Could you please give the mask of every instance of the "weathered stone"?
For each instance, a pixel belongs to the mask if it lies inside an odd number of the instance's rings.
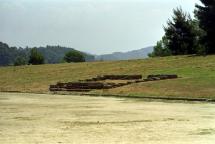
[[[147,79],[152,80],[157,80],[162,79],[160,80],[167,79],[171,79],[178,78],[178,76],[173,74],[174,75],[148,75]]]
[[[129,80],[142,79],[142,75],[104,75],[103,77],[104,79],[117,80]]]
[[[98,76],[95,78],[90,79],[82,80],[78,82],[73,82],[63,83],[59,82],[55,85],[50,85],[49,90],[52,91],[72,91],[85,92],[95,89],[109,89],[123,86],[135,83],[145,82],[150,81],[154,81],[161,80],[178,78],[178,76],[176,75],[150,75],[145,79],[142,80],[142,75],[106,75],[102,76]],[[97,81],[102,81],[105,80],[131,80],[133,81],[128,81],[125,83],[114,83],[96,82]]]

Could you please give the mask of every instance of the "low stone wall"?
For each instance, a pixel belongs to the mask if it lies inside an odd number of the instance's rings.
[[[73,90],[77,89],[78,90],[83,89],[81,90],[96,89],[102,89],[104,88],[104,84],[102,83],[95,83],[79,82],[70,82],[68,83],[58,83],[55,85],[50,85],[50,91],[54,91],[58,90],[56,91],[60,90],[58,91],[65,90]]]
[[[142,75],[105,75],[101,76],[98,76],[94,78],[90,79],[82,80],[85,81],[89,81],[87,82],[91,81],[95,81],[110,80],[133,80],[142,79]]]
[[[160,75],[148,75],[147,79],[150,80],[159,80],[172,79],[178,78],[178,76],[176,75],[168,75],[164,74],[166,75],[162,74]]]
[[[50,86],[49,90],[52,91],[77,91],[75,90],[80,91],[89,91],[95,89],[109,89],[118,87],[123,86],[130,84],[131,83],[110,83],[94,82],[70,82],[68,83],[58,83],[55,85],[50,85]]]
[[[95,78],[84,80],[86,81],[76,82],[62,83],[58,83],[55,85],[50,85],[49,91],[72,91],[83,92],[87,92],[91,90],[108,89],[115,88],[123,86],[128,85],[135,83],[139,83],[144,82],[160,80],[171,79],[179,78],[178,77],[177,75],[149,75],[146,79],[142,79],[142,75],[106,75],[102,76],[99,76]],[[108,80],[127,80],[127,82],[123,83],[112,83],[98,82],[96,81]],[[129,81],[129,80],[133,80],[134,81]]]

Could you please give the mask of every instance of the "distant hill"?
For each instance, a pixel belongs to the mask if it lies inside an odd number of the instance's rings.
[[[13,65],[17,57],[25,57],[25,59],[28,59],[30,52],[31,48],[24,48],[10,47],[5,43],[0,42],[0,66],[4,66]],[[52,63],[50,64],[58,63],[62,62],[62,60],[66,52],[71,51],[79,51],[72,48],[57,46],[47,46],[45,47],[38,47],[37,50],[43,55],[45,59],[45,63]],[[80,52],[84,54],[86,62],[87,61],[94,61],[94,56],[90,54],[84,53],[86,52]]]
[[[136,59],[140,59],[147,58],[149,53],[151,53],[153,50],[153,46],[149,47],[143,48],[142,49],[136,50],[125,52],[115,52],[111,54],[99,55],[95,56],[95,60],[99,61],[102,60],[100,61],[115,60],[125,60]]]
[[[147,57],[148,53],[150,53],[153,51],[153,47],[148,47],[137,50],[135,50],[127,52],[116,52],[111,54],[101,55],[94,55],[83,52],[80,52],[84,54],[86,61],[100,61],[119,60],[123,60],[138,59],[142,59]],[[17,57],[25,57],[25,59],[28,59],[30,52],[31,48],[23,48],[11,47],[9,46],[5,43],[0,42],[0,66],[4,66],[13,65]],[[71,51],[78,51],[77,49],[59,46],[47,46],[45,47],[36,47],[39,52],[43,55],[45,59],[45,63],[53,64],[57,63],[61,63],[66,52]]]
[[[41,52],[45,58],[46,63],[60,63],[62,60],[65,54],[66,53],[70,51],[79,51],[73,48],[64,47],[58,46],[47,46],[45,47],[41,47],[37,48],[39,52]],[[84,54],[86,62],[87,61],[93,61],[95,60],[93,55],[83,52],[80,52]]]

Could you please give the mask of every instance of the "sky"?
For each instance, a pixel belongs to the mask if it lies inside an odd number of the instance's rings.
[[[189,12],[193,17],[193,12],[195,7],[195,3],[199,3],[199,0],[0,0],[0,41],[9,44],[9,46],[26,47],[26,46],[35,47],[50,45],[57,45],[75,48],[75,49],[93,54],[105,54],[115,52],[122,52],[134,50],[155,45],[158,40],[164,35],[163,26],[165,26],[168,19],[172,17],[172,9],[181,6],[184,11]]]

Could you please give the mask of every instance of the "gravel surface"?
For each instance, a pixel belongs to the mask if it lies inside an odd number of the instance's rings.
[[[0,93],[0,143],[4,144],[85,144],[89,143],[96,144],[126,143],[145,144],[215,144],[215,104],[211,103],[202,103],[162,102],[148,101],[137,99],[126,99],[114,98],[92,97],[85,96],[53,95],[27,94],[7,93]]]

